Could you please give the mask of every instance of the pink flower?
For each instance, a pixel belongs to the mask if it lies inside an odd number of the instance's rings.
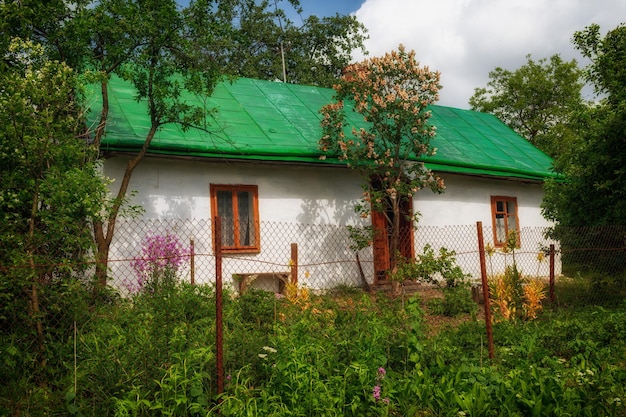
[[[183,263],[188,260],[190,250],[182,245],[177,236],[169,233],[165,235],[154,235],[150,234],[145,237],[142,244],[142,249],[139,257],[135,258],[131,263],[137,279],[136,283],[128,282],[126,286],[132,292],[141,290],[147,282],[157,279],[167,273],[175,274],[180,268]]]
[[[379,400],[380,400],[381,391],[381,387],[379,385],[375,385],[377,386],[374,386],[372,395],[373,395],[374,400],[378,401]]]

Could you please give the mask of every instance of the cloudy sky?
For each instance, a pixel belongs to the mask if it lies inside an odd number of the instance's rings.
[[[600,24],[602,34],[626,21],[626,0],[365,0],[300,0],[305,15],[312,14],[325,17],[336,13],[353,14],[368,28],[370,37],[366,45],[371,56],[377,56],[396,48],[401,43],[414,50],[420,63],[441,72],[443,88],[439,104],[468,109],[468,101],[475,88],[485,86],[488,80],[488,72],[498,67],[514,70],[524,64],[529,53],[536,60],[558,53],[566,60],[575,58],[582,64],[586,64],[571,44],[571,38],[574,32],[594,23]],[[362,59],[363,55],[357,55],[356,59]]]

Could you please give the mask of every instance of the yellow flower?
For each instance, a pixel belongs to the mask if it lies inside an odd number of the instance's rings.
[[[495,253],[495,249],[489,242],[485,247],[485,252],[490,258]]]

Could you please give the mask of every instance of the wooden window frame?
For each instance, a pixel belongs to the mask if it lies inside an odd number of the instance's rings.
[[[213,217],[219,216],[218,201],[217,195],[219,191],[227,191],[232,193],[233,202],[232,206],[234,219],[238,219],[238,214],[237,193],[243,191],[252,193],[254,233],[254,244],[246,246],[239,243],[239,222],[234,221],[233,228],[233,239],[234,244],[229,246],[222,245],[222,253],[259,253],[261,249],[260,246],[260,222],[258,206],[258,185],[228,184],[210,184],[210,191],[211,209]],[[216,248],[216,237],[213,230],[213,247]]]
[[[518,213],[519,207],[516,197],[508,196],[491,196],[491,207],[492,219],[493,237],[494,247],[504,247],[506,244],[506,239],[502,242],[498,241],[496,221],[497,215],[504,215],[505,217],[504,225],[505,229],[505,236],[508,236],[509,230],[509,224],[508,217],[514,217],[517,234],[517,247],[519,248],[521,244],[520,239],[520,226]],[[507,210],[507,202],[513,202],[515,207],[515,213],[509,213]],[[497,202],[503,202],[504,211],[497,211]]]

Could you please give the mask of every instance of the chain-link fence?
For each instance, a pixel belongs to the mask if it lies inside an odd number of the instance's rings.
[[[360,278],[355,253],[349,249],[351,244],[347,231],[344,227],[328,225],[311,225],[262,222],[260,226],[260,251],[237,253],[224,251],[222,271],[224,285],[238,288],[242,278],[257,275],[254,285],[264,289],[277,291],[280,282],[272,277],[291,273],[292,261],[292,244],[297,244],[299,279],[312,289],[326,289],[339,286],[359,286]],[[166,220],[123,220],[118,225],[118,230],[110,251],[111,284],[123,292],[131,288],[138,278],[132,262],[141,256],[142,247],[149,236],[162,235],[173,235],[188,248],[190,258],[179,271],[179,279],[200,284],[213,284],[215,280],[215,257],[213,239],[212,221],[208,219],[192,220],[170,219]],[[372,276],[372,250],[360,253],[360,263],[366,276]]]
[[[355,287],[374,284],[377,255],[373,244],[357,253],[351,249],[353,243],[346,227],[333,225],[262,222],[260,226],[259,250],[240,253],[224,251],[222,271],[224,285],[239,290],[243,280],[248,280],[243,284],[277,292],[281,288],[281,278],[293,273],[293,264],[297,262],[298,281],[313,290],[325,290],[343,286]],[[556,249],[552,274],[560,279],[575,278],[592,273],[615,277],[625,270],[626,264],[624,258],[626,230],[622,227],[577,229],[567,228],[521,228],[515,249],[511,250],[495,245],[494,230],[489,226],[481,226],[484,238],[487,276],[502,274],[507,266],[514,263],[524,276],[548,279],[550,275],[549,249],[551,245]],[[213,284],[215,280],[215,257],[211,219],[160,219],[126,219],[119,222],[110,253],[110,283],[124,293],[138,278],[132,263],[141,256],[147,237],[158,235],[174,235],[188,250],[188,258],[179,271],[179,279],[200,284]],[[412,232],[413,253],[418,257],[429,246],[437,252],[442,247],[455,253],[456,263],[478,283],[481,277],[477,224],[440,227],[416,227]],[[294,260],[294,244],[297,254]]]
[[[255,251],[224,251],[222,270],[224,285],[237,291],[243,285],[279,292],[285,277],[297,273],[298,282],[314,290],[326,290],[344,286],[357,287],[376,284],[377,271],[381,269],[380,256],[374,244],[356,252],[347,227],[334,225],[261,222],[259,226],[259,241]],[[620,284],[626,270],[626,226],[574,228],[521,228],[515,250],[495,246],[494,231],[491,226],[482,225],[485,248],[485,262],[488,276],[493,277],[503,273],[513,262],[524,276],[548,279],[552,273],[562,282],[590,277],[595,285],[587,291],[597,291],[597,284],[613,285]],[[214,233],[211,219],[120,219],[109,255],[109,284],[124,296],[131,292],[140,278],[136,266],[137,260],[145,256],[144,251],[148,237],[172,235],[186,250],[177,273],[178,279],[199,284],[215,284],[215,272]],[[453,252],[457,265],[476,282],[481,282],[480,255],[476,224],[439,227],[419,226],[413,229],[411,238],[401,236],[401,241],[410,242],[411,251],[417,258],[429,247],[437,252],[441,247]],[[551,271],[548,253],[550,246],[555,247],[553,271]],[[4,265],[2,269],[9,271],[13,268],[39,268],[35,265],[22,266]],[[74,268],[70,265],[63,264],[64,269],[85,270],[82,263]]]

